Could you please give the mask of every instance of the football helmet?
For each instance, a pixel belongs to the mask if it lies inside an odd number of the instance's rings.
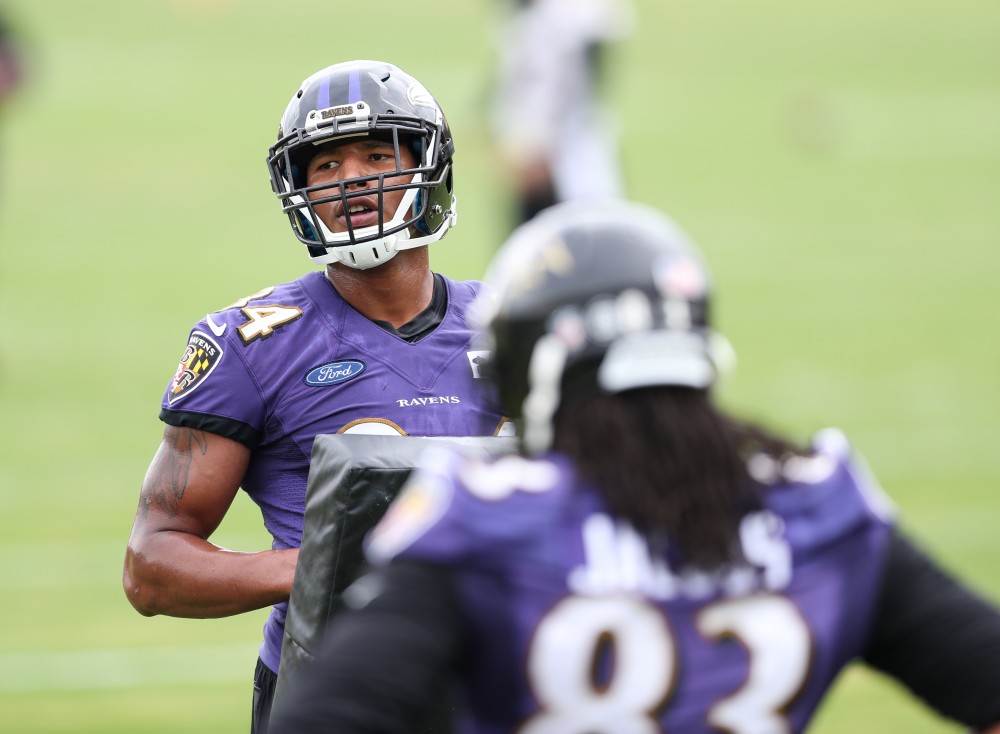
[[[696,246],[670,218],[645,205],[612,200],[595,203],[568,202],[551,207],[515,231],[495,256],[485,278],[494,287],[478,302],[474,314],[485,341],[483,348],[493,351],[486,371],[496,384],[502,403],[515,419],[526,452],[544,452],[551,444],[552,420],[563,397],[584,385],[610,393],[651,386],[677,386],[707,390],[733,359],[728,342],[711,330],[709,316],[711,286],[708,271]]]
[[[306,79],[291,99],[281,120],[276,144],[269,149],[267,160],[272,186],[298,240],[307,246],[310,257],[318,263],[341,262],[352,268],[365,269],[384,264],[400,250],[427,245],[441,238],[456,221],[452,166],[454,144],[442,108],[421,83],[392,64],[376,61],[355,61],[328,66]],[[395,171],[307,187],[305,167],[321,145],[358,136],[377,136],[393,143],[396,161]],[[353,197],[379,197],[379,223],[361,228],[348,227],[348,232],[333,233],[317,215],[316,206],[339,200],[347,211]],[[401,202],[395,212],[385,212],[381,206],[385,192],[405,190]],[[415,153],[416,167],[403,167],[399,152],[406,145]]]

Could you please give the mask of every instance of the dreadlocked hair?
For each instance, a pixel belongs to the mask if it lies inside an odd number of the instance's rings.
[[[675,387],[640,388],[612,395],[593,390],[566,400],[556,415],[553,448],[573,459],[579,473],[595,485],[613,515],[627,521],[656,547],[668,539],[683,565],[706,571],[718,570],[743,560],[738,530],[743,516],[760,508],[760,485],[748,474],[747,459],[760,452],[780,459],[803,452],[800,448],[758,426],[736,422],[715,408],[707,391]]]

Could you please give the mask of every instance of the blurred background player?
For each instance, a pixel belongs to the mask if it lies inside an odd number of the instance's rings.
[[[505,13],[496,33],[497,63],[492,105],[492,130],[497,150],[514,187],[515,225],[529,219],[543,209],[559,201],[620,196],[625,192],[617,138],[617,121],[606,101],[603,75],[607,66],[607,53],[612,44],[629,36],[633,23],[633,8],[630,0],[503,0]]]
[[[21,82],[23,73],[21,54],[13,28],[5,16],[6,14],[0,6],[0,105],[17,89]]]
[[[353,593],[368,603],[338,619],[318,666],[275,716],[274,733],[410,731],[449,679],[462,681],[466,707],[455,720],[460,732],[802,732],[844,665],[857,658],[899,680],[941,713],[979,731],[1000,732],[1000,614],[920,551],[898,528],[893,508],[839,430],[825,429],[806,448],[721,412],[710,396],[727,352],[711,329],[709,276],[695,247],[671,220],[638,204],[555,206],[514,234],[495,265],[498,301],[485,310],[493,350],[492,370],[504,401],[517,417],[523,452],[485,464],[444,453],[426,456],[426,467],[406,486],[368,542],[369,557],[388,566],[357,584]]]
[[[0,6],[0,112],[2,112],[10,98],[22,83],[24,71],[23,53],[13,27],[7,18],[4,9]]]
[[[160,418],[168,425],[144,481],[125,560],[123,584],[129,600],[143,615],[222,617],[274,605],[265,627],[255,679],[253,732],[264,733],[279,665],[285,615],[300,544],[311,447],[317,433],[352,432],[431,436],[486,436],[498,433],[503,419],[470,354],[473,334],[465,312],[482,286],[477,282],[455,282],[430,270],[427,246],[444,236],[455,221],[452,135],[439,104],[421,83],[388,62],[358,61],[326,67],[304,81],[289,102],[268,159],[271,182],[296,235],[314,262],[324,267],[289,283],[269,287],[205,317],[193,327],[180,365],[163,398]],[[265,525],[273,537],[272,551],[232,553],[209,542],[241,486],[261,510]]]

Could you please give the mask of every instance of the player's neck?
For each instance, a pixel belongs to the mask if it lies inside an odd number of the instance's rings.
[[[433,293],[433,279],[426,247],[402,251],[385,264],[366,270],[357,270],[338,264],[327,265],[327,277],[340,296],[359,312],[369,319],[388,322],[397,328],[410,321],[419,314],[430,304]]]

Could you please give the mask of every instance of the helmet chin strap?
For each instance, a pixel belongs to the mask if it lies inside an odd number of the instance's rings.
[[[451,214],[434,233],[418,237],[414,237],[410,227],[377,240],[361,243],[338,245],[325,245],[327,254],[311,258],[316,262],[322,264],[338,262],[355,269],[369,269],[383,264],[394,257],[399,251],[426,246],[441,239],[449,228],[454,226],[456,218],[453,199]],[[328,240],[335,236],[321,223],[324,234]],[[341,234],[337,239],[344,239]]]
[[[399,250],[396,245],[397,241],[402,237],[408,236],[408,232],[405,230],[379,240],[358,244],[327,248],[328,255],[314,259],[323,262],[339,262],[350,268],[361,270],[365,270],[380,266],[395,256]]]

